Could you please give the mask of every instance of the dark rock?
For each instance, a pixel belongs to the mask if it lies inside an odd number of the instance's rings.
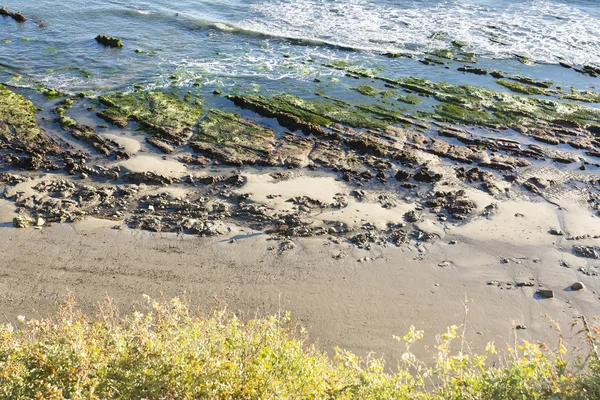
[[[471,73],[479,75],[487,75],[488,73],[488,71],[487,70],[483,68],[479,68],[468,66],[464,66],[457,69],[461,72]]]
[[[173,178],[167,177],[157,174],[153,172],[133,172],[125,175],[123,177],[126,181],[137,184],[144,183],[146,184],[163,186],[172,184],[175,180]]]
[[[422,215],[418,212],[414,210],[413,210],[406,212],[404,215],[404,217],[407,222],[417,222],[421,219]]]
[[[442,179],[442,175],[431,171],[427,167],[423,167],[414,175],[414,179],[419,182],[430,183],[434,183],[439,181]]]
[[[565,232],[558,228],[551,228],[549,231],[550,234],[553,235],[560,236],[564,236],[565,234]]]
[[[147,137],[145,141],[162,152],[168,154],[172,153],[175,151],[175,147],[172,145],[156,137]]]
[[[19,12],[20,13],[12,13],[11,16],[15,21],[20,22],[25,22],[27,19],[23,14]]]
[[[585,287],[583,283],[581,282],[577,282],[573,284],[572,283],[571,287],[570,287],[572,291],[579,291],[584,289]]]
[[[552,298],[554,297],[554,293],[552,290],[548,289],[540,289],[536,291],[536,295],[541,298],[545,299]]]
[[[412,177],[412,173],[409,172],[404,170],[399,170],[395,175],[396,180],[402,182],[408,180]]]
[[[517,287],[533,287],[534,285],[534,283],[530,281],[528,282],[518,282],[514,285]]]

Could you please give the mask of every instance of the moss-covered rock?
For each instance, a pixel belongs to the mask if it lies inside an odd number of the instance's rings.
[[[22,96],[11,91],[0,85],[0,139],[6,142],[26,145],[29,144],[40,144],[46,142],[45,136],[39,128],[35,117],[36,109],[33,103]]]
[[[58,124],[63,128],[66,129],[77,125],[76,121],[69,117],[64,115],[60,115],[57,119]]]
[[[227,163],[236,165],[249,164],[255,164],[268,158],[274,147],[275,137],[272,130],[245,119],[238,115],[215,109],[211,109],[199,125],[199,133],[195,135],[191,144],[195,151],[201,152],[218,158]]]
[[[121,40],[115,37],[113,37],[101,34],[96,37],[95,40],[99,43],[107,47],[118,48],[124,47],[123,46],[123,44]]]
[[[546,90],[536,86],[531,86],[522,84],[522,83],[505,80],[500,79],[495,82],[500,85],[505,87],[514,92],[529,95],[547,95],[549,94]]]
[[[369,85],[363,84],[352,89],[366,96],[374,97],[378,95],[380,92],[379,90]]]
[[[100,96],[99,101],[108,107],[96,114],[107,121],[122,127],[127,125],[128,120],[135,120],[152,132],[164,134],[168,136],[178,137],[184,129],[195,126],[202,112],[202,106],[197,104],[191,105],[173,95],[161,92],[150,92],[146,93],[134,93],[130,94],[116,93]]]
[[[32,226],[34,221],[29,217],[24,215],[20,215],[14,218],[13,219],[13,226],[16,228],[28,228]]]
[[[397,100],[404,103],[416,105],[417,104],[421,101],[420,100],[417,96],[411,95],[402,95],[398,97]]]
[[[447,104],[451,106],[435,106],[435,112],[427,115],[436,119],[465,124],[471,123],[490,126],[504,126],[513,127],[521,125],[530,126],[544,126],[556,121],[573,121],[580,125],[595,124],[600,120],[600,110],[581,105],[565,103],[550,99],[529,97],[510,93],[506,93],[470,85],[454,85],[443,82],[434,82],[416,78],[405,78],[394,81],[400,86],[423,95],[434,98],[443,104]],[[544,91],[544,89],[532,87],[534,90]]]
[[[326,101],[309,101],[287,94],[280,94],[269,98],[262,96],[227,96],[238,105],[250,109],[264,116],[277,118],[280,124],[292,130],[301,130],[306,133],[321,134],[326,134],[320,127],[329,127],[335,122],[350,126],[371,129],[384,129],[388,124],[387,120],[393,120],[400,114],[392,111],[370,106],[354,106],[342,101],[325,97]]]
[[[572,89],[571,93],[564,95],[563,98],[565,99],[582,102],[595,103],[600,103],[600,93],[595,92],[587,90],[580,91],[575,89]]]

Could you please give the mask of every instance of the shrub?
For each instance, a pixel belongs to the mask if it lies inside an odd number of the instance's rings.
[[[289,315],[256,319],[244,322],[227,311],[218,311],[207,317],[193,313],[178,298],[165,303],[148,299],[148,310],[121,317],[110,301],[100,305],[97,315],[90,317],[78,310],[70,298],[52,318],[26,321],[22,316],[15,325],[5,324],[0,327],[0,397],[4,399],[328,399],[525,399],[600,398],[600,364],[594,347],[599,333],[584,320],[584,331],[590,344],[590,357],[586,361],[584,372],[576,374],[569,371],[563,357],[565,348],[562,342],[557,352],[551,352],[546,346],[527,343],[509,350],[507,360],[498,366],[487,366],[487,355],[497,352],[492,342],[487,346],[485,355],[472,355],[452,350],[452,345],[460,336],[455,325],[440,336],[433,363],[419,361],[410,350],[412,345],[423,337],[423,332],[412,328],[406,336],[396,339],[404,345],[397,370],[389,372],[382,360],[373,358],[362,359],[349,352],[339,350],[333,359],[306,342],[306,332],[292,324]]]

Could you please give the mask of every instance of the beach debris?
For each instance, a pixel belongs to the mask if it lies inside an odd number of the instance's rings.
[[[516,325],[515,328],[517,330],[525,330],[528,328],[524,325]]]
[[[576,282],[572,284],[570,288],[573,291],[579,291],[585,289],[585,287],[583,283],[581,282]]]
[[[289,251],[294,249],[297,247],[295,243],[289,240],[285,241],[283,241],[279,246],[278,252],[281,254],[287,251]]]
[[[123,47],[123,44],[121,40],[115,37],[109,36],[103,34],[96,36],[95,40],[99,43],[107,47],[115,48],[119,48]]]
[[[546,299],[552,298],[554,297],[554,293],[553,290],[547,289],[538,289],[536,292],[536,294],[539,298]]]

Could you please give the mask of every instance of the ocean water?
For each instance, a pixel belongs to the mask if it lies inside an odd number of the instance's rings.
[[[13,11],[22,11],[30,20],[20,25],[9,18],[0,18],[0,81],[17,86],[49,85],[69,92],[125,90],[139,84],[151,88],[175,84],[185,87],[200,79],[206,85],[251,87],[257,85],[275,90],[285,90],[289,85],[301,88],[316,77],[342,73],[323,67],[323,63],[341,60],[391,76],[418,75],[432,79],[478,83],[477,77],[456,73],[456,68],[447,69],[427,67],[408,58],[390,59],[382,55],[387,52],[421,54],[432,50],[449,48],[456,39],[465,42],[467,50],[479,56],[481,66],[552,80],[564,85],[587,87],[594,84],[594,80],[558,66],[559,62],[579,65],[600,64],[600,4],[594,0],[335,0],[176,0],[172,1],[144,0],[74,0],[57,3],[51,0],[5,0],[2,5]],[[97,44],[93,38],[102,33],[120,37],[126,45],[123,49],[108,49]],[[527,57],[537,65],[525,66],[516,60],[516,56]]]

